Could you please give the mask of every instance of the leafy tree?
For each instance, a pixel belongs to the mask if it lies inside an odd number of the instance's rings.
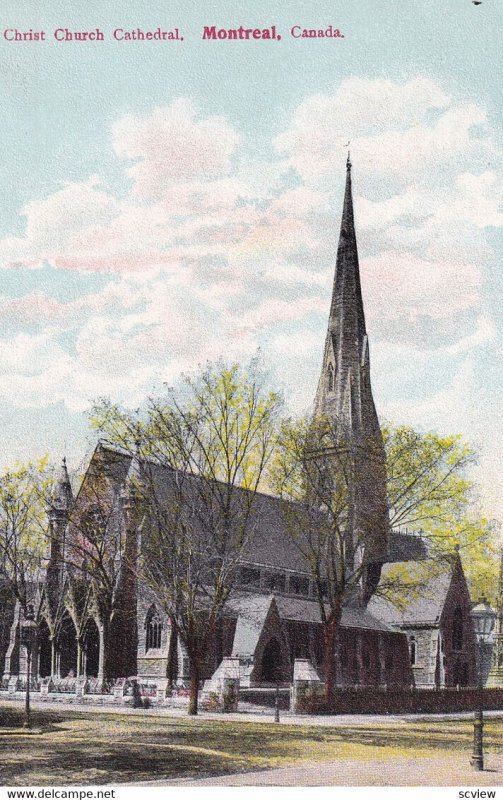
[[[47,571],[47,584],[46,613],[51,636],[54,640],[66,614],[70,613],[77,641],[77,673],[79,669],[80,650],[84,646],[87,627],[92,618],[97,623],[100,642],[99,662],[101,671],[98,676],[106,681],[119,676],[135,674],[135,661],[131,657],[131,637],[135,637],[136,604],[131,601],[129,605],[124,601],[131,598],[127,581],[135,581],[136,557],[128,551],[130,537],[124,535],[123,524],[127,512],[125,498],[117,495],[114,474],[121,456],[98,447],[81,484],[78,494],[68,510],[64,523],[51,526],[50,533],[54,558]]]
[[[272,484],[276,494],[283,500],[283,512],[289,532],[306,561],[313,579],[323,632],[324,644],[324,660],[323,667],[326,699],[330,699],[334,690],[335,677],[334,648],[344,605],[365,602],[366,588],[369,571],[379,568],[375,555],[375,543],[366,533],[367,525],[355,525],[354,493],[358,467],[362,457],[372,458],[373,449],[362,442],[356,444],[349,435],[345,435],[343,427],[326,418],[313,420],[305,418],[296,421],[286,420],[282,425],[272,470]],[[372,495],[372,484],[370,480],[367,486],[368,495]]]
[[[254,363],[247,370],[235,365],[208,366],[197,378],[187,377],[178,391],[172,389],[166,398],[151,399],[142,415],[128,415],[106,401],[94,409],[92,423],[109,444],[122,446],[131,451],[133,439],[137,440],[144,463],[137,490],[142,499],[145,521],[142,537],[140,574],[153,590],[186,648],[190,662],[191,678],[189,713],[197,713],[199,684],[205,660],[235,581],[238,563],[256,522],[256,496],[262,485],[275,442],[275,431],[280,399],[276,393],[267,391]]]
[[[443,557],[459,548],[473,596],[477,598],[483,594],[495,599],[498,567],[496,523],[480,514],[476,486],[469,472],[476,462],[476,451],[458,435],[444,436],[433,432],[421,433],[409,427],[387,424],[383,428],[387,468],[387,485],[391,530],[419,531],[427,544],[431,554],[441,567]]]
[[[339,425],[324,419],[303,419],[283,423],[274,461],[272,486],[282,500],[289,531],[308,564],[315,585],[324,637],[324,677],[327,700],[331,695],[334,687],[334,648],[343,607],[358,601],[367,571],[374,559],[372,544],[351,523],[357,454]],[[416,530],[425,538],[433,558],[410,569],[401,564],[389,569],[376,591],[401,606],[414,593],[418,593],[435,568],[443,568],[455,549],[460,548],[472,587],[478,594],[489,578],[495,590],[497,565],[494,526],[477,513],[475,488],[468,472],[475,460],[475,452],[458,436],[440,436],[433,433],[421,434],[410,428],[387,425],[383,431],[387,460],[387,486],[391,531]],[[371,494],[373,485],[369,481],[367,490]],[[372,449],[365,448],[365,452],[372,454]]]
[[[20,605],[24,612],[33,601],[34,583],[37,579],[39,570],[47,553],[46,520],[46,504],[50,489],[52,479],[46,456],[37,462],[17,466],[13,469],[4,472],[0,479],[0,571],[8,590]]]
[[[47,548],[47,541],[45,535],[45,501],[47,497],[51,479],[47,466],[47,459],[43,458],[37,462],[17,466],[12,470],[4,472],[0,479],[0,575],[3,585],[3,590],[15,600],[23,613],[24,620],[33,624],[33,604],[39,573]],[[23,642],[26,646],[26,664],[27,674],[25,704],[25,726],[30,728],[30,691],[32,640],[32,628],[27,631],[28,639]]]

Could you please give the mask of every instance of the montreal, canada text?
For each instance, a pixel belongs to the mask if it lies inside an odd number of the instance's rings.
[[[66,43],[73,42],[99,42],[111,39],[120,42],[157,42],[184,41],[180,27],[175,27],[170,30],[164,30],[160,25],[151,29],[135,28],[130,30],[120,27],[106,32],[97,27],[91,30],[76,31],[66,27],[58,27],[51,31],[11,27],[3,28],[2,35],[5,41],[19,44],[24,43],[39,43],[53,41]],[[214,25],[205,25],[200,35],[203,40],[218,42],[228,40],[247,41],[251,42],[260,40],[281,41],[282,37],[275,24],[264,28],[241,25],[236,28],[227,28]],[[301,40],[312,39],[342,39],[345,35],[333,25],[311,27],[295,24],[288,29],[290,37]]]

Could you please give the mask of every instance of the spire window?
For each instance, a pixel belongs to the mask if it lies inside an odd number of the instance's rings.
[[[327,369],[327,391],[329,392],[333,392],[334,390],[334,370],[333,365],[329,362]]]

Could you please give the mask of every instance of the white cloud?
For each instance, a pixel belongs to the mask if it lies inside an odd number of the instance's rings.
[[[155,108],[151,113],[143,117],[130,115],[119,120],[113,126],[113,146],[117,153],[137,162],[127,170],[134,183],[134,193],[144,197],[159,197],[173,181],[203,176],[207,177],[227,173],[230,167],[231,159],[240,137],[224,117],[212,116],[200,119],[191,101],[185,98],[178,98],[168,106]]]
[[[414,323],[419,317],[428,317],[433,320],[452,316],[477,306],[480,298],[480,273],[475,265],[454,258],[442,260],[433,258],[422,258],[411,252],[398,252],[394,250],[380,252],[378,256],[362,259],[362,282],[366,292],[369,318],[375,321],[376,325],[384,324],[388,321],[400,319],[404,327]]]
[[[446,348],[449,355],[456,355],[460,353],[467,352],[480,347],[491,342],[495,342],[497,335],[497,330],[494,321],[486,315],[482,315],[477,318],[475,329],[464,337],[460,339],[454,344]]]
[[[503,519],[503,480],[501,470],[501,442],[503,438],[503,426],[499,412],[500,403],[499,392],[495,392],[481,381],[474,354],[466,354],[449,379],[447,370],[444,374],[441,388],[433,386],[419,399],[412,397],[388,397],[381,410],[384,417],[425,430],[436,430],[442,433],[462,433],[463,438],[480,450],[478,464],[473,471],[473,478],[479,485],[484,513]],[[397,346],[401,351],[401,358],[409,361],[408,378],[412,382],[418,369],[428,373],[428,356],[417,351]]]
[[[463,384],[473,389],[476,380],[467,368],[442,394],[437,386],[440,378],[448,382],[447,365],[478,352],[495,340],[494,322],[484,305],[484,266],[493,256],[485,228],[502,225],[501,201],[503,181],[498,167],[487,170],[487,158],[495,153],[494,138],[481,107],[447,96],[440,86],[424,78],[399,83],[346,78],[333,94],[311,96],[300,103],[287,130],[275,140],[280,156],[267,162],[253,162],[230,122],[220,117],[200,115],[190,101],[178,100],[143,117],[127,116],[113,126],[113,146],[132,182],[130,191],[118,198],[97,178],[69,185],[24,207],[25,235],[0,241],[0,264],[38,266],[45,260],[58,269],[111,273],[108,284],[65,301],[37,288],[20,297],[0,297],[0,312],[15,334],[0,341],[1,396],[19,407],[38,408],[61,402],[74,411],[83,411],[95,397],[104,394],[136,406],[157,382],[175,380],[181,372],[218,357],[245,359],[260,346],[295,409],[308,408],[314,394],[335,265],[346,140],[351,137],[357,230],[365,306],[371,336],[374,383],[384,374],[395,394],[387,412],[412,421],[486,433],[464,409]],[[413,384],[420,389],[413,398],[408,389]],[[340,185],[333,196],[335,175]]]
[[[480,128],[486,124],[486,111],[478,105],[454,100],[446,95],[439,86],[429,79],[417,78],[404,83],[350,77],[343,80],[333,94],[308,96],[299,106],[294,115],[289,129],[276,138],[275,143],[278,150],[305,181],[326,183],[335,170],[339,170],[344,152],[343,148],[349,139],[352,153],[360,174],[391,180],[395,186],[402,186],[412,179],[431,177],[435,170],[440,174],[445,168],[456,169],[468,155],[474,163],[483,164],[489,155],[496,155],[495,145],[486,131],[481,135]]]

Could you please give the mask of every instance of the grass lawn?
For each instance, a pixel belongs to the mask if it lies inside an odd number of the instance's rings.
[[[371,725],[365,722],[334,727],[323,727],[224,721],[194,718],[172,718],[152,715],[144,716],[69,711],[33,712],[33,731],[27,731],[17,726],[22,724],[22,709],[0,707],[0,784],[4,786],[19,785],[51,785],[101,784],[151,780],[184,778],[244,771],[312,762],[334,761],[340,759],[379,760],[430,757],[442,750],[445,757],[470,752],[473,728],[470,720],[445,721],[431,717],[419,721],[397,720]],[[500,751],[502,745],[503,719],[488,719],[485,740],[488,751]]]

